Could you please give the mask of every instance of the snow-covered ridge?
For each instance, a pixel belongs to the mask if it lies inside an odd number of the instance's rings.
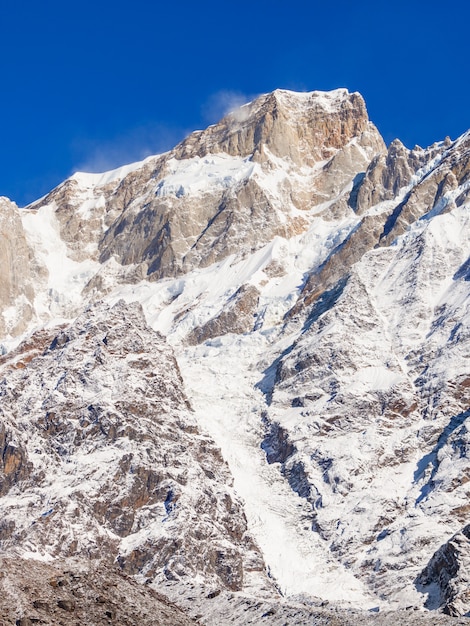
[[[291,107],[296,107],[316,106],[323,109],[327,113],[331,113],[339,108],[351,94],[346,88],[339,88],[331,91],[321,91],[297,92],[290,90],[278,89],[273,92],[275,96],[285,105]],[[356,91],[353,95],[359,95]]]
[[[76,181],[81,189],[100,187],[112,183],[118,182],[124,179],[129,174],[139,169],[156,159],[159,155],[153,155],[142,160],[101,173],[75,172],[70,179]]]

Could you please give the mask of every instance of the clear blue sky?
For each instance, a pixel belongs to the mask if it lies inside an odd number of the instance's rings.
[[[1,97],[0,194],[9,196],[21,206],[44,194],[76,170],[102,171],[169,148],[191,131],[217,121],[228,102],[247,99],[279,87],[305,91],[343,87],[363,93],[371,117],[388,143],[397,136],[407,145],[428,145],[449,135],[455,138],[470,127],[469,4],[463,1],[372,1],[260,0],[215,1],[101,0],[70,2],[54,0],[3,0],[1,17],[0,56]]]

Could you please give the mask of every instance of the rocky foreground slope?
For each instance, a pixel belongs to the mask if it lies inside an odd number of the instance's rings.
[[[362,97],[343,90],[299,94],[280,90],[261,97],[203,131],[197,131],[168,153],[104,174],[76,174],[44,198],[23,210],[4,198],[0,205],[0,338],[4,355],[0,363],[0,555],[9,569],[28,562],[34,568],[99,568],[100,577],[130,576],[163,594],[199,623],[365,623],[390,619],[417,622],[428,618],[409,607],[461,616],[470,614],[468,505],[469,327],[469,246],[470,134],[411,151],[396,140],[387,148],[368,117]],[[16,607],[14,619],[41,619]],[[9,573],[9,589],[25,585]],[[374,619],[360,612],[372,608],[381,610]]]

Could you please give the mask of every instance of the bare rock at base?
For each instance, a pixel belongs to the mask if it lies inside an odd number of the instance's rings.
[[[21,626],[30,626],[34,624],[73,626],[77,624],[99,626],[114,624],[121,626],[188,626],[195,623],[173,604],[147,586],[138,584],[131,577],[123,575],[115,566],[105,566],[99,562],[73,561],[57,563],[46,563],[18,558],[1,558],[0,589],[0,623]]]

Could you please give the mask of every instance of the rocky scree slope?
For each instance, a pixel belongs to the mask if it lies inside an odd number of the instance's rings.
[[[5,558],[1,562],[0,587],[2,592],[0,602],[0,621],[1,625],[31,626],[35,624],[73,626],[78,623],[102,626],[117,623],[123,626],[189,626],[195,622],[165,598],[147,586],[140,585],[116,568],[100,566],[96,561],[86,562],[82,560],[78,563],[72,560],[58,564],[50,564],[30,559],[25,567],[21,559]]]
[[[21,538],[23,557],[95,554],[100,545],[128,571],[158,581],[196,576],[226,588],[265,588],[262,558],[256,545],[265,537],[256,516],[257,497],[247,487],[226,433],[238,440],[248,458],[263,450],[275,473],[264,473],[267,489],[284,482],[300,505],[284,504],[299,522],[291,526],[291,540],[306,563],[315,558],[350,574],[365,590],[349,599],[360,606],[368,593],[383,607],[424,606],[462,615],[468,612],[466,557],[457,556],[442,575],[443,554],[465,554],[467,538],[468,296],[468,198],[470,186],[470,135],[409,151],[397,140],[387,148],[367,115],[362,97],[343,90],[297,94],[279,90],[255,100],[208,129],[194,133],[172,151],[102,175],[76,174],[42,200],[21,211],[3,199],[0,224],[5,267],[0,280],[4,352],[37,327],[50,324],[4,357],[3,503],[23,511],[14,518],[6,516],[1,538],[4,550],[17,550]],[[137,420],[142,446],[149,427],[154,447],[161,438],[180,474],[195,472],[211,511],[196,537],[192,532],[194,496],[156,452],[137,451],[142,498],[107,486],[101,496],[91,477],[91,493],[76,491],[68,469],[93,473],[95,449],[103,477],[135,475],[135,465],[122,459]],[[143,357],[131,339],[142,332],[143,320],[125,331],[119,359],[109,354],[101,330],[118,299],[141,302],[148,324],[165,334],[183,371],[161,386],[134,372],[140,362],[151,363],[155,353],[171,354],[163,339],[150,338]],[[58,498],[50,472],[57,470],[72,497],[51,520],[68,519],[63,542],[53,532],[45,550],[42,515],[50,510],[46,503]],[[282,559],[264,546],[264,562],[282,589],[291,591]],[[148,417],[162,402],[177,427],[177,438]],[[75,318],[87,303],[104,299],[109,303],[88,309],[70,329],[58,333],[49,326]],[[218,456],[220,446],[229,460],[237,491],[244,496],[247,521],[229,485],[231,474]],[[236,382],[238,397],[230,395],[232,411],[223,411],[223,391],[231,376]],[[58,398],[74,411],[64,426],[53,407]],[[97,316],[100,328],[87,343],[80,333]],[[306,549],[298,529],[315,537],[315,548]],[[155,480],[146,476],[153,464],[165,467]],[[171,537],[161,538],[167,514],[172,521]],[[93,414],[92,393],[107,400]],[[34,422],[53,436],[43,441],[33,428]],[[198,407],[191,415],[183,384]],[[158,487],[161,480],[175,481],[164,494]],[[210,551],[213,543],[223,547],[221,560]],[[211,443],[203,454],[198,447],[201,436]],[[116,307],[126,330],[123,301]],[[127,386],[113,385],[123,371]],[[36,401],[27,389],[42,389]],[[285,525],[281,505],[274,514]],[[129,408],[127,396],[134,397],[137,409]],[[73,361],[78,350],[83,354],[80,366]]]

